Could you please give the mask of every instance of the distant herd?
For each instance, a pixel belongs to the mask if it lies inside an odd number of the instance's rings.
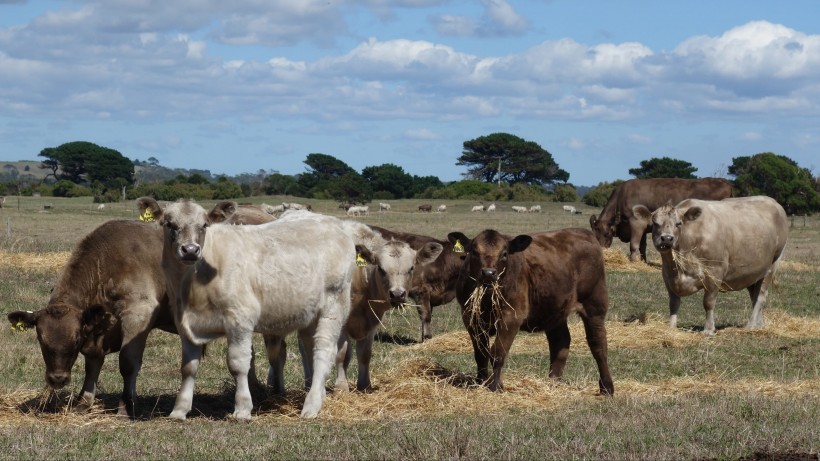
[[[573,228],[509,236],[488,228],[471,237],[455,230],[442,239],[315,213],[299,204],[252,206],[223,200],[209,210],[188,199],[162,205],[149,196],[137,200],[141,220],[111,220],[94,229],[77,244],[45,307],[37,311],[18,311],[7,314],[15,328],[35,328],[45,364],[45,381],[54,390],[66,386],[79,353],[85,357],[85,375],[76,408],[93,406],[98,378],[106,355],[117,351],[124,385],[117,414],[135,417],[136,383],[149,333],[155,328],[178,334],[182,348],[181,383],[171,418],[184,420],[192,408],[196,376],[204,345],[219,336],[227,339],[227,363],[236,385],[233,418],[249,421],[253,405],[250,388],[256,384],[252,333],[263,334],[269,367],[266,385],[275,394],[285,393],[286,336],[297,332],[307,394],[300,416],[317,417],[325,400],[325,381],[336,369],[335,391],[349,391],[347,372],[354,345],[359,370],[354,389],[371,393],[370,362],[373,341],[386,311],[413,300],[419,312],[421,341],[432,338],[431,308],[457,300],[473,347],[478,381],[495,391],[504,389],[502,372],[517,331],[545,331],[549,349],[549,377],[560,380],[570,351],[569,316],[580,315],[592,356],[598,366],[600,394],[610,396],[616,392],[607,359],[606,316],[609,302],[602,248],[610,246],[615,236],[630,246],[630,260],[646,259],[647,233],[661,256],[663,280],[669,297],[670,327],[676,327],[681,298],[704,289],[705,335],[715,335],[714,308],[717,292],[748,289],[753,307],[747,328],[762,327],[767,292],[789,236],[786,215],[779,203],[767,197],[733,197],[731,184],[721,179],[659,179],[626,181],[613,191],[599,216],[590,216],[590,229]],[[348,217],[369,215],[369,206],[345,206]],[[495,212],[494,204],[474,206],[472,211]],[[542,212],[537,206],[511,208],[517,212]],[[389,212],[392,206],[380,202],[378,212]],[[432,212],[433,204],[422,204],[418,211]],[[565,213],[579,213],[573,206],[564,206]],[[442,204],[435,211],[448,211]]]

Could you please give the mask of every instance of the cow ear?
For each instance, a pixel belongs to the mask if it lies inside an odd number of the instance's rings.
[[[236,213],[238,205],[233,201],[226,200],[218,202],[208,214],[208,218],[211,223],[220,223],[228,220]]]
[[[641,204],[633,206],[632,211],[634,216],[644,221],[649,221],[652,214],[646,206]]]
[[[89,307],[83,312],[82,319],[82,324],[83,332],[87,335],[99,336],[103,334],[115,323],[114,316],[101,305],[94,305]]]
[[[468,251],[471,245],[471,240],[464,234],[460,232],[450,232],[447,237],[449,242],[453,244],[453,252],[458,253],[464,253]]]
[[[356,244],[355,247],[357,253],[356,257],[356,261],[357,265],[362,265],[361,262],[363,261],[368,264],[377,265],[378,263],[376,256],[365,246],[360,244]]]
[[[436,260],[443,250],[443,246],[441,244],[434,242],[427,242],[418,252],[416,256],[416,264],[421,266],[429,264]]]
[[[156,200],[152,197],[145,196],[137,199],[137,205],[139,213],[139,220],[146,222],[159,221],[163,214],[162,208]]]
[[[511,254],[523,251],[528,248],[532,241],[532,237],[528,235],[523,234],[517,236],[509,242],[508,246],[508,250],[509,254]]]
[[[684,221],[693,221],[697,219],[701,216],[702,212],[701,207],[696,206],[690,208],[684,213],[683,218]]]
[[[597,216],[593,215],[591,215],[589,220],[590,224],[591,227],[594,228],[598,220]]]
[[[12,330],[23,330],[36,327],[41,311],[34,312],[28,311],[16,311],[8,314],[7,317],[12,326]]]

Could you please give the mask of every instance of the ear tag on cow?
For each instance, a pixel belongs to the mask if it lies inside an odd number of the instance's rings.
[[[154,218],[153,214],[149,208],[146,208],[143,213],[139,217],[140,221],[147,222],[153,222]]]
[[[356,266],[360,267],[364,267],[367,265],[367,261],[362,257],[361,253],[357,253],[356,260]]]
[[[464,253],[465,251],[464,247],[461,243],[460,240],[456,240],[456,241],[453,246],[453,251],[456,253]]]
[[[19,332],[26,331],[28,328],[26,324],[22,321],[18,321],[16,324],[10,327],[12,331]]]

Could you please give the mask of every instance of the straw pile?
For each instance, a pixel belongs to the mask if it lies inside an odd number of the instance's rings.
[[[0,251],[0,267],[15,267],[23,270],[34,271],[60,272],[67,262],[70,256],[70,252],[32,253],[11,253]]]
[[[615,248],[604,248],[603,250],[605,269],[620,272],[652,272],[660,270],[660,265],[655,266],[648,264],[642,261],[631,262],[623,251]]]

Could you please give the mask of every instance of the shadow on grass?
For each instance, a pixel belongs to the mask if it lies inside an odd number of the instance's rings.
[[[383,332],[379,331],[375,336],[375,340],[381,343],[393,344],[398,345],[411,345],[420,343],[416,340],[405,336]]]

